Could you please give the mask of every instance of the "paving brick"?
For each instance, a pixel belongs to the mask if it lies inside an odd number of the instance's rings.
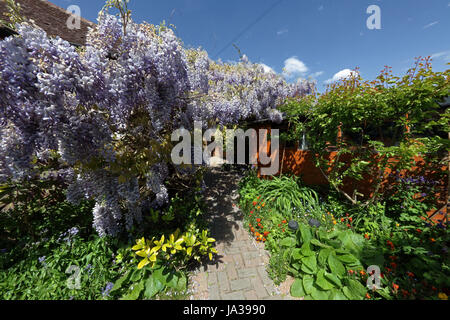
[[[257,269],[259,275],[263,283],[263,284],[268,285],[266,284],[271,284],[273,283],[268,274],[265,266],[259,266]]]
[[[231,263],[230,265],[228,265],[226,270],[227,270],[228,279],[231,280],[237,279],[238,277],[236,269]]]
[[[228,280],[227,274],[225,271],[221,271],[220,273],[219,271],[217,275],[218,279],[219,287],[221,292],[228,291],[230,290],[230,288]]]
[[[251,284],[250,279],[236,279],[238,280],[234,280],[230,281],[231,289],[233,291],[240,291],[244,290],[251,289]]]
[[[218,285],[217,284],[215,285],[209,286],[208,293],[209,291],[209,300],[220,300],[219,289]]]
[[[233,254],[231,255],[237,254],[241,252],[241,250],[240,246],[233,244],[234,245],[226,246],[225,247],[224,253],[225,252],[227,254]]]
[[[238,292],[234,292],[225,294],[222,295],[222,299],[225,300],[245,300],[244,294],[240,291],[236,291]]]
[[[235,254],[231,257],[233,257],[234,263],[237,268],[241,267],[245,264],[244,263],[242,256],[239,254]]]
[[[199,285],[197,290],[201,293],[202,292],[204,292],[208,290],[208,286],[207,275],[206,273],[200,273],[196,278],[198,282]]]
[[[266,297],[269,296],[269,295],[266,289],[263,284],[262,280],[258,277],[254,278],[252,278],[251,281],[254,291],[255,289],[256,294],[258,297],[258,299],[261,299]]]
[[[253,277],[257,276],[257,272],[256,268],[246,268],[244,269],[238,269],[237,271],[239,278],[244,278]]]
[[[251,290],[244,293],[244,295],[246,300],[258,300],[258,297],[255,290]]]
[[[217,276],[216,272],[209,272],[208,274],[208,278],[207,280],[208,286],[215,285],[217,284]]]
[[[261,259],[259,258],[253,258],[251,259],[244,259],[244,263],[245,267],[257,267],[262,265],[263,264]]]

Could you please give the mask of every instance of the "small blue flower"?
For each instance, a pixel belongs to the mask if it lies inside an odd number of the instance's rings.
[[[109,298],[109,294],[112,289],[114,285],[112,282],[109,282],[105,285],[107,286],[103,289],[102,294],[104,296],[108,296]]]
[[[43,257],[39,257],[38,260],[41,264],[44,264],[45,262],[46,256],[41,256]]]

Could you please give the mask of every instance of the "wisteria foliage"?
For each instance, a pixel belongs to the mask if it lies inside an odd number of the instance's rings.
[[[17,25],[18,36],[7,38],[0,42],[0,183],[30,178],[36,174],[31,163],[44,161],[50,152],[56,152],[67,169],[64,173],[68,183],[67,199],[75,204],[84,198],[95,199],[93,225],[100,235],[117,235],[124,226],[129,229],[142,219],[142,205],[149,195],[141,189],[151,190],[151,205],[158,208],[168,202],[169,196],[165,182],[169,175],[170,162],[167,156],[170,145],[167,134],[178,127],[191,128],[194,120],[202,120],[206,123],[227,124],[254,118],[267,118],[280,122],[283,116],[275,107],[287,97],[311,90],[306,84],[289,85],[280,76],[264,72],[262,67],[245,59],[233,64],[212,61],[204,50],[186,49],[171,29],[165,26],[128,23],[125,34],[120,20],[110,14],[100,13],[97,27],[89,32],[86,46],[78,50],[62,39],[48,37],[42,29],[26,23]]]

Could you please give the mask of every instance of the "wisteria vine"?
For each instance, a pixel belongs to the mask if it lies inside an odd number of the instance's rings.
[[[170,132],[179,127],[191,128],[195,120],[224,125],[250,119],[268,118],[279,122],[283,116],[276,108],[286,97],[308,93],[311,89],[311,83],[288,84],[278,75],[265,72],[260,65],[251,63],[245,58],[237,63],[213,62],[205,51],[198,49],[186,49],[171,29],[163,25],[127,23],[125,29],[122,22],[114,16],[101,11],[96,29],[90,30],[84,48],[76,48],[60,38],[50,38],[42,29],[27,23],[17,25],[18,36],[9,37],[0,42],[0,183],[32,178],[36,174],[33,165],[56,153],[64,170],[64,177],[68,184],[67,199],[75,204],[84,198],[95,199],[93,225],[100,235],[117,235],[124,226],[128,229],[141,221],[143,202],[150,202],[152,206],[159,207],[167,203],[169,196],[165,182],[170,174]]]

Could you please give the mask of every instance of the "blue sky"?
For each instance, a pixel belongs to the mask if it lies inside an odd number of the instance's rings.
[[[323,91],[326,83],[348,74],[349,70],[359,67],[363,79],[374,79],[385,65],[392,66],[395,74],[402,75],[413,65],[414,57],[433,55],[433,68],[439,72],[449,68],[446,63],[450,62],[450,0],[254,0],[164,0],[130,0],[133,20],[140,22],[145,21],[155,24],[165,21],[175,25],[178,35],[188,47],[203,47],[213,59],[221,58],[223,61],[238,60],[238,54],[232,43],[236,44],[249,58],[252,62],[261,63],[278,73],[283,73],[288,81],[294,81],[300,77],[305,78],[311,77],[317,80],[319,91]],[[70,5],[79,5],[83,18],[96,21],[97,14],[104,4],[104,0],[50,0],[65,9]],[[366,22],[371,15],[365,12],[370,5],[378,5],[381,11],[381,30],[368,30]],[[289,74],[282,70],[290,70]]]

